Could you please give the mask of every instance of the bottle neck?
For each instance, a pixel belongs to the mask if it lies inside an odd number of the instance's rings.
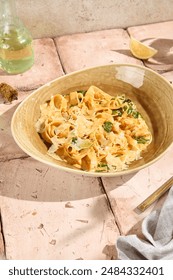
[[[15,0],[0,0],[0,18],[3,19],[8,18],[12,18],[13,16],[13,18],[17,17],[16,6]]]

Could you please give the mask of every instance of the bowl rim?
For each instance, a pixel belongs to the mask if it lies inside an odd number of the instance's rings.
[[[173,90],[172,86],[167,79],[155,71],[151,69],[146,67],[146,66],[129,63],[114,63],[110,64],[105,64],[92,67],[89,67],[68,73],[54,79],[41,86],[36,89],[23,100],[18,106],[13,114],[11,121],[11,131],[13,138],[18,146],[28,155],[32,158],[38,161],[50,166],[58,169],[65,172],[69,172],[74,174],[83,175],[91,177],[113,177],[122,176],[130,174],[135,173],[151,165],[157,161],[173,146],[173,142],[159,155],[149,162],[137,167],[135,167],[132,169],[126,169],[121,171],[113,172],[102,172],[86,171],[79,169],[74,169],[56,164],[56,163],[45,160],[34,154],[34,155],[24,147],[23,146],[18,139],[14,131],[14,124],[16,116],[21,107],[23,107],[26,102],[31,98],[39,91],[43,88],[47,86],[48,87],[53,83],[58,80],[64,79],[64,78],[75,75],[79,73],[85,72],[93,69],[110,67],[114,66],[117,67],[124,66],[128,66],[134,68],[138,68],[152,73],[158,77],[166,83]]]

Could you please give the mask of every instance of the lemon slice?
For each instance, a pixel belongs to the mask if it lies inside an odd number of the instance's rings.
[[[132,37],[131,36],[130,43],[130,50],[134,57],[135,57],[139,59],[144,59],[142,60],[148,59],[154,56],[158,51],[155,49],[151,47],[145,45],[139,41]]]

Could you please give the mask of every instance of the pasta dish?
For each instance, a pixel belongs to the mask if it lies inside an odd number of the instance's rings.
[[[136,106],[132,100],[121,94],[114,97],[106,93],[95,86],[90,86],[87,91],[73,91],[66,95],[57,94],[51,97],[51,99],[40,106],[40,116],[36,124],[37,131],[47,146],[49,155],[62,160],[75,167],[87,171],[104,172],[121,171],[127,169],[130,163],[141,158],[141,152],[145,150],[152,140],[152,136],[145,121],[137,109]]]

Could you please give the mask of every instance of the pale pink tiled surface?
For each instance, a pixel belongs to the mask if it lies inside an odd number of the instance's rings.
[[[173,31],[172,33],[173,27],[173,21],[168,21],[170,22],[156,23],[158,24],[145,25],[136,27],[132,27],[128,28],[128,31],[130,35],[141,41],[147,45],[149,45],[154,48],[158,50],[158,52],[154,57],[149,60],[144,62],[145,66],[146,66],[160,73],[171,72],[173,71]],[[172,76],[172,72],[170,75],[165,75],[170,78],[168,79],[171,81],[173,80]]]
[[[115,63],[129,63],[142,64],[142,62],[134,58],[131,54],[129,50],[129,37],[126,31],[122,29],[113,29],[109,30],[106,30],[95,32],[86,33],[70,35],[62,36],[54,39],[57,47],[60,58],[66,72],[67,73],[89,67],[106,64]]]
[[[106,30],[88,33],[70,35],[58,37],[53,39],[49,38],[38,39],[34,41],[35,59],[35,64],[32,69],[22,75],[10,76],[0,72],[0,82],[7,82],[19,90],[19,100],[7,105],[0,104],[0,207],[3,224],[2,231],[5,239],[6,251],[6,258],[11,259],[112,259],[117,258],[115,244],[117,237],[121,234],[136,233],[141,234],[140,226],[143,219],[149,212],[162,204],[162,200],[155,204],[143,214],[135,213],[135,207],[173,174],[172,165],[173,148],[164,157],[151,166],[135,174],[113,178],[94,178],[75,176],[69,173],[60,172],[30,158],[15,144],[11,134],[10,125],[12,115],[20,102],[36,88],[66,73],[92,66],[113,63],[133,63],[147,66],[159,72],[169,80],[173,82],[172,59],[173,21],[155,24],[128,28],[128,30],[118,29]],[[129,50],[129,34],[147,44],[158,48],[158,54],[154,58],[144,62],[132,57]],[[0,251],[3,251],[3,239],[0,235]]]

